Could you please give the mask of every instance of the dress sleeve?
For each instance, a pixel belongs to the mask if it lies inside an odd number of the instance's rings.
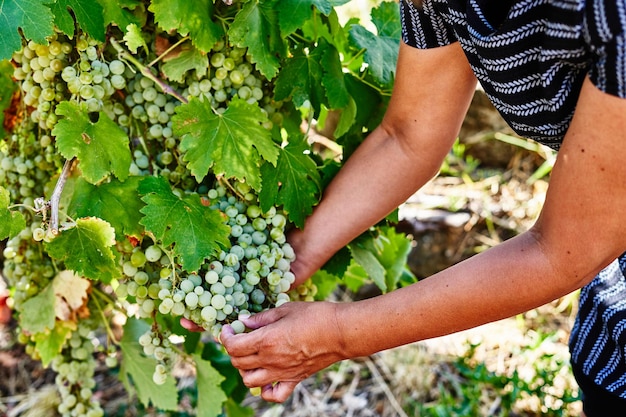
[[[606,93],[622,98],[626,98],[626,0],[588,0],[586,5],[585,40],[592,55],[592,61],[589,73],[590,79],[597,88]]]
[[[439,0],[400,0],[400,6],[402,26],[402,39],[407,45],[422,49],[431,48],[448,45],[456,41],[456,36],[454,32],[451,28],[445,21],[443,14],[447,8],[445,1]]]

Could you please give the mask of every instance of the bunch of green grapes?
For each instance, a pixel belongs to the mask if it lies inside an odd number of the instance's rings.
[[[55,35],[48,45],[38,44],[32,41],[28,42],[22,49],[12,55],[15,66],[13,77],[20,82],[20,87],[23,94],[23,101],[26,106],[34,108],[30,115],[31,119],[42,129],[51,130],[58,120],[54,110],[58,103],[68,98],[69,94],[66,83],[61,80],[61,73],[69,64],[74,47],[64,35]]]
[[[139,337],[138,342],[142,347],[143,351],[146,356],[153,357],[156,361],[155,369],[153,373],[153,382],[158,385],[164,384],[170,374],[177,355],[173,348],[170,340],[171,332],[164,329],[151,328]]]
[[[235,190],[219,185],[209,190],[206,195],[210,204],[207,209],[220,211],[225,214],[225,223],[229,226],[231,247],[220,252],[216,258],[207,260],[198,273],[185,273],[179,270],[165,250],[147,238],[145,243],[134,248],[126,248],[121,264],[125,278],[117,288],[116,293],[121,297],[132,296],[139,306],[137,314],[141,317],[150,317],[155,311],[176,316],[184,316],[215,334],[219,333],[222,323],[232,323],[236,329],[243,330],[237,320],[238,314],[258,312],[270,306],[279,305],[289,300],[288,291],[295,278],[290,269],[290,264],[296,257],[285,237],[286,217],[274,208],[265,213],[259,208],[256,197],[245,183],[238,183]]]
[[[50,145],[41,142],[50,141],[50,136],[44,135],[38,139],[32,130],[34,124],[29,120],[25,120],[23,126],[19,126],[12,134],[0,142],[0,184],[9,191],[11,199],[14,203],[34,208],[36,199],[44,194],[46,185],[58,170],[61,162],[56,159]]]
[[[44,251],[40,243],[33,241],[33,230],[37,227],[34,222],[32,228],[27,228],[21,231],[19,235],[7,241],[6,246],[3,252],[4,262],[2,273],[11,288],[15,290],[12,294],[11,298],[12,306],[15,310],[20,311],[20,306],[27,300],[36,295],[47,286],[55,274],[55,269],[52,261]]]
[[[60,415],[64,417],[102,417],[104,412],[98,401],[94,399],[93,394],[96,384],[94,377],[96,365],[91,334],[94,324],[91,320],[80,320],[78,324],[78,328],[66,342],[61,353],[54,358],[51,364],[52,369],[57,373],[55,384],[61,397],[61,401],[57,409]]]
[[[218,113],[226,110],[231,99],[237,97],[244,100],[248,103],[259,105],[275,123],[281,121],[276,111],[282,103],[273,102],[271,87],[268,82],[254,67],[250,61],[246,49],[232,46],[222,40],[215,45],[209,55],[209,71],[207,76],[199,77],[193,74],[188,77],[186,88],[182,89],[185,97],[197,97],[204,100],[210,100],[211,105]],[[273,125],[271,120],[265,127],[270,129]]]
[[[134,311],[128,305],[137,305],[134,310],[137,317],[154,321],[154,326],[138,340],[145,354],[154,358],[157,364],[153,376],[153,381],[158,384],[164,383],[175,361],[176,352],[172,349],[168,330],[161,328],[155,318],[157,314],[176,317],[185,317],[205,329],[217,338],[224,324],[230,324],[237,333],[245,331],[245,326],[238,318],[240,314],[252,314],[290,301],[289,290],[296,278],[289,268],[296,255],[285,238],[286,216],[273,208],[264,213],[258,205],[257,198],[245,183],[237,183],[234,188],[217,183],[202,196],[208,203],[207,210],[218,210],[224,214],[224,221],[230,228],[230,248],[221,251],[216,257],[208,258],[197,273],[188,273],[179,269],[172,255],[164,248],[149,238],[145,238],[134,247],[128,240],[117,245],[122,255],[120,264],[123,275],[115,289],[116,296],[127,304],[128,311]]]
[[[59,414],[66,417],[84,416],[89,417],[99,417],[104,414],[100,406],[93,398],[93,391],[95,387],[94,373],[96,364],[91,334],[98,323],[88,318],[78,321],[77,329],[66,342],[60,353],[51,362],[52,369],[57,373],[55,384],[61,397],[61,402],[58,407]],[[55,275],[55,265],[42,249],[41,243],[33,239],[33,232],[35,228],[34,223],[30,228],[26,228],[17,236],[9,240],[3,252],[5,259],[2,272],[13,291],[10,299],[11,307],[18,312],[22,311],[23,303],[39,293],[50,284]],[[18,328],[18,341],[25,346],[26,352],[35,359],[39,359],[39,354],[35,347],[35,341],[32,335]]]

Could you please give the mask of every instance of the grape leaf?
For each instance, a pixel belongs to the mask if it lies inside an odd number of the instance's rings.
[[[0,60],[11,59],[12,54],[21,48],[22,44],[21,37],[18,31],[20,28],[26,38],[40,44],[47,44],[46,36],[54,34],[53,15],[49,8],[44,5],[50,2],[49,0],[0,0],[0,28],[2,28],[0,39]]]
[[[70,338],[72,331],[76,329],[76,325],[74,322],[56,321],[54,327],[51,331],[38,333],[34,335],[35,345],[37,352],[38,352],[43,366],[47,367],[54,358],[59,355],[66,341]]]
[[[377,29],[378,37],[360,25],[353,25],[350,30],[350,39],[356,47],[365,50],[365,59],[375,80],[384,86],[388,86],[392,83],[396,65],[401,29],[399,11],[397,5],[391,2],[383,2],[379,7],[372,10],[372,21]]]
[[[249,389],[244,385],[238,370],[233,366],[229,355],[219,344],[211,343],[203,343],[201,357],[206,361],[210,362],[212,367],[220,373],[225,379],[220,385],[222,389],[227,396],[229,401],[233,401],[239,403],[243,401],[249,394]],[[225,406],[228,407],[228,402]]]
[[[148,51],[148,47],[144,39],[140,28],[135,24],[129,24],[126,28],[126,32],[123,38],[129,50],[134,54],[136,54],[139,47],[143,47]]]
[[[383,292],[387,291],[387,287],[385,279],[386,273],[385,269],[372,251],[362,247],[357,243],[351,243],[349,246],[350,251],[356,263],[363,268],[366,273]]]
[[[123,335],[119,345],[122,352],[122,360],[120,370],[120,378],[127,390],[131,393],[133,385],[141,402],[146,408],[151,403],[156,407],[162,410],[177,410],[178,394],[175,380],[170,374],[163,385],[154,384],[152,376],[156,365],[155,359],[144,356],[142,347],[138,341],[139,337],[150,328],[148,324],[142,321],[129,317],[124,327]]]
[[[211,169],[217,175],[221,175],[247,182],[254,190],[259,190],[261,185],[259,167],[264,159],[275,166],[279,150],[272,140],[270,132],[261,125],[267,121],[267,117],[257,105],[249,104],[240,99],[233,99],[223,114],[218,114],[213,111],[209,102],[192,98],[189,103],[178,106],[175,114],[172,118],[175,134],[181,137],[181,149],[185,152],[184,159],[195,178],[200,182]]]
[[[74,218],[87,217],[97,217],[109,222],[114,229],[119,241],[125,235],[138,237],[142,235],[144,230],[139,223],[142,217],[140,210],[144,205],[138,194],[138,184],[142,177],[130,177],[124,182],[113,179],[109,182],[95,186],[80,178],[75,179],[74,189],[68,209],[68,213]]]
[[[236,16],[228,31],[230,41],[239,47],[246,47],[253,63],[260,72],[268,79],[273,79],[276,75],[280,66],[280,57],[286,56],[286,43],[280,32],[277,13],[275,9],[277,0],[267,0],[265,1],[250,1],[246,3]]]
[[[91,121],[87,112],[80,109],[79,105],[68,101],[63,101],[56,106],[56,113],[64,117],[59,120],[52,131],[59,151],[67,160],[77,156],[81,164],[81,168],[84,178],[92,184],[98,183],[112,173],[121,180],[128,178],[131,159],[128,137],[124,130],[112,121],[104,112],[100,112],[96,124]]]
[[[15,122],[9,119],[7,121],[7,126],[4,125],[5,117],[17,112],[18,101],[13,99],[14,92],[16,92],[18,87],[12,77],[13,73],[13,67],[10,61],[6,60],[0,62],[0,139],[5,137],[7,131],[11,131]]]
[[[353,293],[357,293],[361,287],[371,282],[370,278],[367,271],[358,263],[352,258],[350,258],[349,266],[342,276],[342,280],[344,285]]]
[[[166,75],[169,80],[180,82],[183,83],[186,72],[191,70],[195,70],[198,77],[202,77],[205,76],[209,67],[209,63],[207,55],[202,53],[197,49],[192,47],[193,48],[184,48],[176,58],[169,59],[161,67],[161,71]]]
[[[347,106],[341,110],[340,117],[334,132],[332,133],[336,137],[340,137],[348,132],[351,127],[353,126],[356,119],[357,109],[356,103],[352,97],[349,97],[349,101]]]
[[[351,98],[345,84],[341,60],[337,49],[324,40],[321,40],[318,47],[321,48],[323,60],[323,68],[324,72],[322,78],[322,84],[325,88],[329,106],[332,109],[338,109],[348,106]]]
[[[24,302],[20,308],[20,326],[25,331],[33,334],[40,333],[54,328],[55,322],[55,312],[54,308],[55,302],[55,295],[51,282],[37,294]]]
[[[283,205],[284,209],[288,214],[289,219],[299,228],[303,228],[306,216],[312,212],[312,208],[318,201],[321,188],[321,181],[314,162],[306,152],[310,149],[304,140],[294,141],[293,137],[291,142],[281,151],[276,168],[266,164],[261,169],[263,184],[259,197],[262,210],[267,211],[273,205]]]
[[[26,223],[23,214],[16,211],[12,211],[9,209],[10,199],[10,194],[8,190],[0,186],[0,240],[3,240],[7,238],[11,238],[15,236],[26,227]]]
[[[399,10],[397,4],[394,2],[387,1],[385,2],[381,2],[378,7],[372,9],[371,13],[372,23],[376,26],[378,35],[392,38],[399,39],[401,35],[401,24]]]
[[[332,10],[332,6],[329,0],[278,0],[277,9],[279,12],[279,22],[282,36],[286,37],[302,27],[303,24],[312,17],[312,7],[314,6],[325,15],[328,16]]]
[[[211,362],[202,359],[201,355],[197,354],[192,354],[196,367],[196,379],[198,392],[197,417],[214,417],[220,415],[222,411],[222,404],[228,399],[220,385],[225,378],[212,366]]]
[[[77,219],[75,226],[63,231],[45,246],[48,253],[54,259],[63,261],[66,267],[85,277],[107,283],[119,276],[119,271],[111,248],[115,243],[114,229],[104,220],[92,217]]]
[[[222,26],[213,20],[213,12],[214,6],[212,1],[208,0],[197,0],[193,1],[185,0],[153,0],[148,9],[153,12],[157,23],[165,32],[175,31],[182,36],[189,35],[192,42],[198,49],[206,53],[210,52],[217,41],[223,36],[224,32]]]
[[[219,250],[229,246],[229,228],[224,223],[219,211],[212,210],[204,206],[197,195],[190,195],[179,197],[173,193],[168,182],[161,177],[147,177],[139,184],[139,192],[143,195],[142,199],[147,205],[140,210],[145,216],[140,222],[166,246],[174,244],[173,253],[180,257],[183,269],[187,271],[197,271],[206,257],[218,254]]]
[[[224,405],[225,415],[229,417],[254,417],[255,413],[253,409],[244,405],[237,401],[232,398],[228,398]]]
[[[378,37],[362,26],[354,24],[350,30],[350,39],[357,47],[365,50],[365,60],[368,64],[372,74],[375,80],[383,85],[390,85],[393,80],[393,75],[395,72],[395,67],[399,43],[397,39],[386,37]]]
[[[292,52],[293,56],[285,63],[276,80],[275,93],[276,100],[284,100],[291,97],[295,105],[299,108],[306,100],[310,101],[314,109],[319,110],[320,104],[324,102],[325,93],[322,84],[323,69],[322,68],[322,53],[321,49],[316,48],[308,55],[300,49]]]
[[[104,22],[105,26],[112,24],[117,25],[124,32],[129,24],[140,24],[139,19],[130,11],[136,8],[141,3],[136,0],[127,0],[123,1],[115,0],[98,0],[104,11]]]
[[[105,41],[105,31],[104,10],[101,4],[97,1],[69,0],[57,0],[50,5],[55,18],[55,24],[68,36],[73,37],[75,29],[73,24],[68,26],[68,21],[73,22],[72,13],[81,29],[94,39],[103,42]]]
[[[383,266],[386,270],[386,280],[387,288],[392,289],[396,288],[399,281],[402,276],[408,274],[415,278],[407,265],[407,259],[412,247],[411,241],[406,235],[399,233],[392,227],[381,228],[381,234],[377,239],[379,242],[377,256]]]

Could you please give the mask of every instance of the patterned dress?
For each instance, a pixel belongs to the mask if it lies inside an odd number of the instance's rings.
[[[587,75],[599,90],[626,99],[626,0],[422,0],[400,0],[404,43],[417,48],[430,48],[459,42],[485,92],[501,115],[517,133],[558,150],[571,121],[582,84]],[[617,415],[626,415],[626,258],[626,252],[605,269],[581,291],[580,308],[570,339],[570,347],[574,372],[585,395],[601,387],[601,392],[609,392],[609,399],[617,399],[621,409]],[[599,412],[606,416],[615,414]],[[586,413],[591,417],[593,410]]]

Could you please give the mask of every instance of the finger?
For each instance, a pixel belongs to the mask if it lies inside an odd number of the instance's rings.
[[[297,386],[298,382],[294,381],[281,381],[271,385],[267,385],[263,386],[261,395],[263,399],[270,402],[281,403],[287,400],[292,393],[296,386]]]
[[[258,368],[247,370],[240,370],[240,374],[242,377],[243,383],[248,387],[262,387],[266,385],[274,383],[277,381],[300,381],[306,379],[307,375],[303,374],[299,366],[298,367],[284,368],[280,369],[276,367],[262,368]]]
[[[204,329],[193,322],[185,318],[181,318],[180,321],[181,326],[187,330],[194,332],[200,332],[204,331]]]
[[[225,324],[222,328],[221,332],[218,336],[218,341],[219,343],[224,345],[225,343],[228,339],[236,334],[231,326],[227,324]]]
[[[242,357],[257,354],[259,343],[257,342],[258,336],[254,333],[256,332],[236,334],[230,325],[224,325],[219,336],[219,341],[224,347],[231,357],[231,359],[237,357]]]

